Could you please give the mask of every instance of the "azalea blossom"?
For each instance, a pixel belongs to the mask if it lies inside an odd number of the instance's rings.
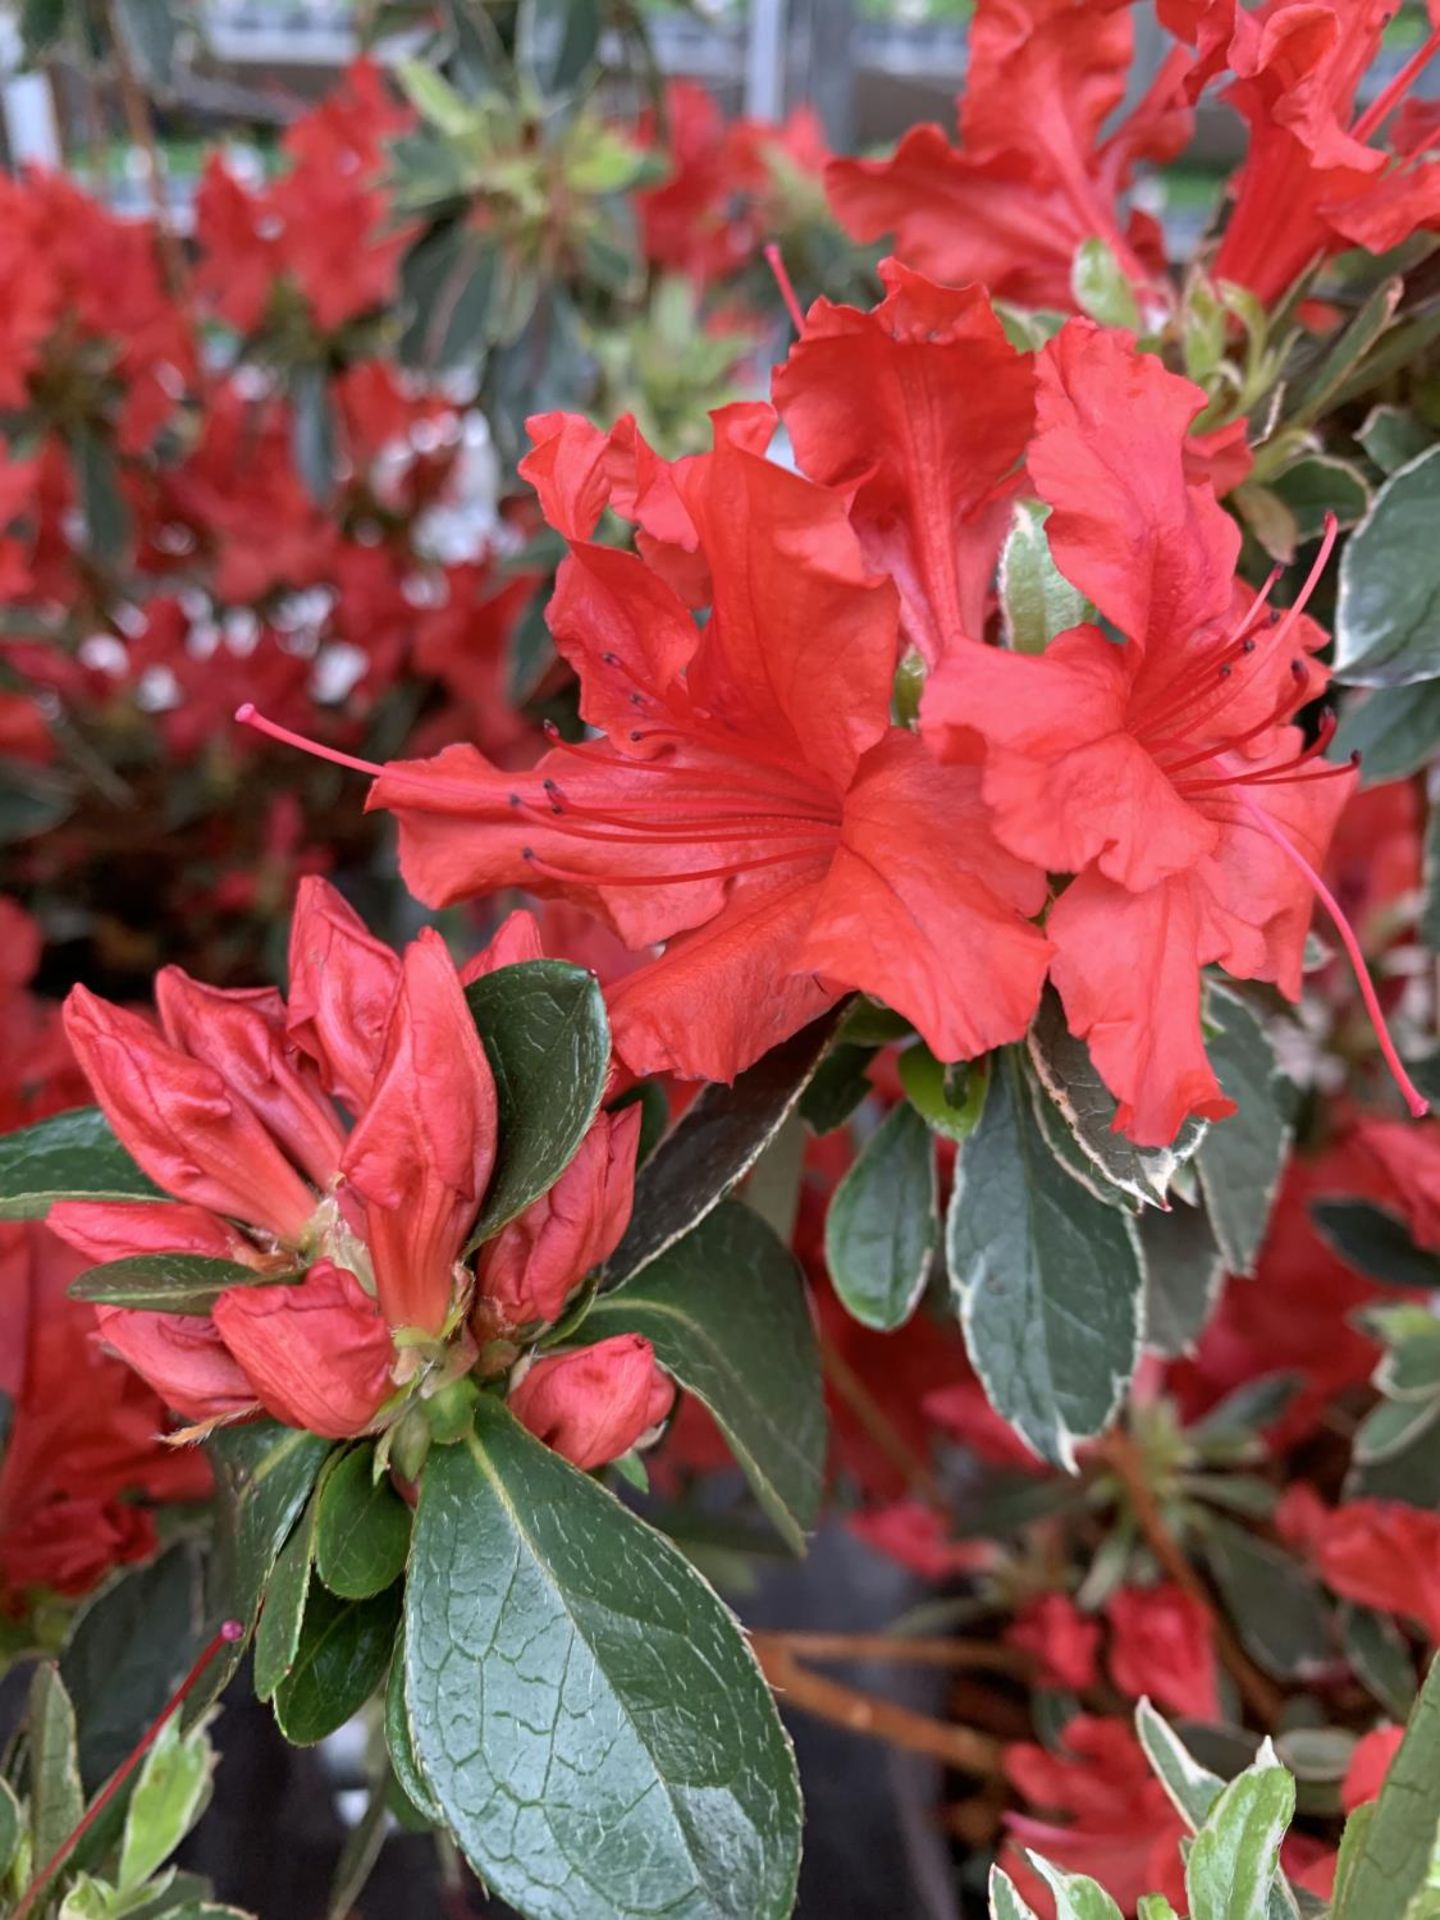
[[[532,422],[541,439],[532,468],[548,518],[571,539],[548,616],[557,646],[581,679],[581,714],[600,737],[553,747],[528,774],[503,772],[470,746],[451,747],[431,761],[360,768],[378,775],[369,802],[397,814],[406,884],[433,906],[516,886],[586,905],[635,949],[666,943],[662,956],[623,979],[608,996],[616,1051],[631,1070],[727,1080],[853,988],[877,994],[912,1020],[941,1058],[966,1058],[1020,1036],[1036,1006],[1051,947],[1029,920],[1045,903],[1044,874],[1002,847],[991,831],[975,763],[938,767],[915,736],[889,719],[898,640],[895,589],[868,571],[843,495],[788,472],[763,457],[775,416],[753,405],[717,414],[714,452],[665,467],[631,429],[606,438],[581,420]],[[588,538],[607,498],[633,511],[648,539],[642,554],[624,553]],[[671,579],[706,595],[710,617],[701,629]],[[240,717],[286,737],[246,708]]]
[[[518,1419],[548,1445],[581,1469],[591,1470],[625,1454],[667,1418],[675,1399],[675,1385],[656,1363],[651,1343],[637,1334],[614,1335],[582,1349],[544,1356],[533,1363],[510,1389],[507,1404]]]

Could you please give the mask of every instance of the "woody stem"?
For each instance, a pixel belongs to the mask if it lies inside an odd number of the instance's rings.
[[[1099,1443],[1099,1454],[1120,1483],[1141,1533],[1160,1567],[1174,1585],[1203,1608],[1210,1623],[1217,1653],[1247,1705],[1266,1726],[1274,1726],[1283,1705],[1283,1694],[1250,1660],[1225,1620],[1217,1610],[1211,1596],[1169,1528],[1145,1473],[1143,1461],[1130,1433],[1117,1427]]]
[[[942,1636],[913,1636],[897,1633],[834,1633],[803,1631],[772,1631],[759,1636],[771,1647],[785,1650],[796,1658],[809,1661],[875,1661],[949,1669],[1028,1675],[1034,1666],[1030,1656],[1023,1651],[994,1642]]]
[[[146,95],[135,72],[115,0],[107,0],[106,15],[114,56],[117,87],[130,139],[143,158],[158,250],[169,291],[178,301],[185,295],[187,279],[184,258],[170,222],[165,189],[165,172]]]

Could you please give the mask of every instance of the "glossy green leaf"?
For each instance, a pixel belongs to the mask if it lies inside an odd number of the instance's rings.
[[[1034,1851],[1027,1849],[1027,1859],[1049,1886],[1054,1899],[1056,1920],[1123,1920],[1122,1911],[1105,1889],[1089,1876],[1071,1873],[1055,1865]]]
[[[788,1920],[795,1897],[802,1815],[794,1762],[770,1694],[732,1616],[674,1548],[518,1425],[497,1400],[482,1398],[472,1439],[432,1454],[423,1479],[406,1599],[406,1693],[418,1766],[467,1858],[489,1887],[532,1920],[621,1920],[670,1913],[696,1920]]]
[[[800,1099],[798,1109],[800,1115],[815,1133],[823,1135],[833,1131],[845,1123],[872,1090],[868,1070],[877,1050],[872,1046],[842,1042],[830,1048]]]
[[[114,447],[89,425],[76,425],[64,435],[85,530],[84,543],[92,562],[102,569],[116,569],[125,562],[132,537],[131,515],[121,486],[119,468]]]
[[[319,1508],[318,1487],[277,1557],[265,1590],[264,1601],[254,1639],[253,1683],[257,1698],[268,1702],[285,1676],[292,1670],[298,1649],[309,1590]],[[321,1473],[320,1488],[324,1485],[329,1467]]]
[[[906,1323],[924,1291],[937,1243],[939,1227],[939,1186],[936,1147],[929,1127],[914,1107],[904,1101],[893,1108],[866,1143],[836,1189],[825,1222],[825,1260],[837,1294],[851,1316],[869,1327],[888,1332]]]
[[[302,365],[293,371],[290,383],[291,415],[291,453],[295,469],[312,500],[323,508],[333,500],[336,488],[338,455],[336,422],[327,368],[322,365]]]
[[[1389,404],[1382,404],[1373,408],[1356,434],[1357,439],[1370,458],[1387,476],[1417,457],[1436,442],[1434,432],[1409,411]]]
[[[610,1063],[609,1027],[599,983],[586,970],[557,960],[538,960],[501,968],[468,986],[465,993],[493,1071],[499,1105],[499,1144],[496,1166],[473,1237],[475,1243],[488,1238],[551,1186],[573,1157],[599,1108]]]
[[[1075,1441],[1101,1432],[1113,1416],[1138,1360],[1143,1274],[1134,1226],[1123,1213],[1096,1200],[1056,1162],[1031,1112],[1018,1060],[1012,1058],[996,1067],[981,1125],[960,1153],[946,1229],[946,1251],[953,1293],[971,1358],[992,1404],[1042,1459],[1073,1470]]]
[[[1102,237],[1093,236],[1081,242],[1075,253],[1071,268],[1071,290],[1078,308],[1103,326],[1122,328],[1133,333],[1141,332],[1141,317],[1133,289],[1113,250]]]
[[[1135,1724],[1137,1736],[1152,1770],[1161,1783],[1172,1804],[1194,1834],[1203,1826],[1224,1786],[1223,1780],[1198,1762],[1171,1727],[1145,1698],[1136,1707]]]
[[[1009,1875],[997,1865],[992,1865],[988,1884],[990,1920],[1037,1920],[1034,1911],[1020,1895]]]
[[[1346,1658],[1357,1677],[1386,1712],[1397,1721],[1405,1720],[1413,1704],[1417,1688],[1414,1661],[1407,1640],[1390,1616],[1361,1605],[1347,1604],[1340,1609],[1339,1624]]]
[[[1259,1019],[1243,1001],[1227,993],[1212,990],[1207,1008],[1218,1029],[1208,1037],[1208,1053],[1223,1091],[1237,1103],[1237,1112],[1210,1126],[1195,1158],[1207,1212],[1229,1272],[1251,1274],[1263,1238],[1291,1139],[1292,1090],[1279,1072],[1272,1047]]]
[[[1256,1763],[1228,1784],[1216,1800],[1192,1846],[1186,1864],[1186,1885],[1192,1920],[1266,1920],[1279,1869],[1279,1849],[1295,1810],[1295,1781],[1287,1770],[1274,1763],[1266,1742]]]
[[[1366,1414],[1355,1431],[1352,1441],[1352,1461],[1361,1468],[1382,1464],[1404,1455],[1440,1422],[1440,1393],[1431,1399],[1382,1400]]]
[[[754,1164],[796,1106],[817,1069],[843,1016],[837,1007],[785,1041],[736,1078],[732,1085],[707,1084],[638,1175],[630,1226],[609,1264],[610,1275],[620,1278],[636,1273],[690,1230],[726,1197]]]
[[[75,1711],[58,1666],[52,1661],[41,1661],[34,1670],[29,1689],[26,1723],[30,1761],[30,1814],[33,1857],[37,1872],[48,1863],[82,1818],[85,1802],[78,1762]]]
[[[988,1071],[982,1062],[951,1064],[941,1063],[923,1043],[906,1048],[899,1056],[898,1074],[907,1099],[937,1134],[958,1144],[968,1138],[980,1120],[988,1086]]]
[[[0,1777],[0,1889],[2,1889],[20,1850],[25,1831],[24,1813],[15,1791],[7,1781]]]
[[[651,1340],[660,1363],[710,1409],[771,1521],[797,1552],[816,1517],[823,1481],[826,1429],[817,1344],[798,1269],[791,1253],[766,1224],[741,1203],[728,1201],[622,1287],[598,1297],[582,1325],[585,1341],[628,1331]]]
[[[1417,1246],[1404,1222],[1386,1208],[1364,1201],[1332,1200],[1313,1203],[1311,1214],[1323,1238],[1351,1265],[1372,1278],[1400,1287],[1440,1288],[1440,1255]]]
[[[278,1556],[305,1505],[332,1446],[331,1441],[266,1420],[217,1431],[209,1445],[216,1469],[219,1516],[214,1588],[210,1609],[211,1631],[226,1619],[237,1619],[245,1629],[245,1636],[214,1660],[184,1709],[184,1724],[193,1725],[237,1671]]]
[[[526,74],[543,100],[565,93],[580,83],[596,60],[602,23],[602,10],[597,0],[521,0],[516,27],[516,66]]]
[[[94,1107],[71,1110],[0,1138],[0,1219],[42,1219],[54,1203],[65,1199],[150,1201],[167,1197],[140,1169],[116,1139],[100,1109]]]
[[[999,593],[1006,643],[1013,651],[1037,655],[1059,634],[1095,616],[1088,599],[1060,573],[1052,558],[1045,526],[1050,509],[1041,502],[1023,501],[1016,505],[1013,523],[1002,548],[999,573]]]
[[[1180,1920],[1171,1902],[1163,1894],[1153,1893],[1140,1896],[1136,1908],[1136,1920]]]
[[[142,1885],[165,1863],[194,1825],[209,1794],[215,1758],[207,1733],[200,1727],[183,1736],[174,1718],[166,1722],[143,1762],[127,1807],[121,1848],[118,1885],[126,1893]]]
[[[1187,1123],[1171,1148],[1139,1148],[1114,1129],[1117,1103],[1094,1066],[1087,1045],[1069,1032],[1059,995],[1048,985],[1026,1040],[1030,1058],[1043,1089],[1074,1139],[1078,1151],[1101,1181],[1129,1198],[1136,1205],[1164,1206],[1174,1173],[1201,1147],[1206,1131],[1202,1123]]]
[[[231,1287],[277,1284],[277,1277],[233,1261],[183,1253],[135,1255],[91,1267],[78,1276],[69,1289],[70,1297],[80,1301],[196,1316],[208,1315],[222,1292]],[[283,1278],[298,1281],[299,1273]]]
[[[1202,1549],[1246,1650],[1268,1672],[1283,1680],[1319,1675],[1333,1658],[1329,1614],[1319,1586],[1303,1566],[1287,1553],[1228,1521],[1213,1519],[1204,1532]]]
[[[1149,1208],[1138,1222],[1146,1279],[1144,1323],[1146,1346],[1167,1357],[1177,1357],[1192,1349],[1219,1299],[1225,1263],[1204,1207],[1176,1200],[1168,1213]]]
[[[1432,1663],[1408,1719],[1404,1739],[1389,1768],[1387,1776],[1332,1912],[1335,1920],[1409,1920],[1411,1898],[1430,1882],[1440,1828],[1440,1659]]]
[[[1375,688],[1348,700],[1328,757],[1338,763],[1357,752],[1361,755],[1361,784],[1369,785],[1410,776],[1428,764],[1440,748],[1440,680],[1415,686]]]
[[[1298,541],[1302,543],[1318,539],[1323,532],[1327,515],[1334,514],[1342,530],[1355,526],[1371,506],[1371,489],[1363,474],[1352,464],[1330,455],[1313,454],[1303,457],[1271,480],[1270,485],[1293,517]]]
[[[1335,625],[1335,671],[1342,680],[1373,687],[1405,686],[1440,676],[1440,627],[1434,619],[1434,607],[1440,594],[1440,545],[1433,537],[1440,510],[1440,448],[1435,446],[1392,475],[1377,494],[1370,513],[1346,543],[1342,557]]]
[[[178,1543],[156,1559],[111,1581],[90,1599],[75,1620],[61,1660],[61,1672],[76,1707],[80,1727],[79,1760],[85,1789],[93,1793],[135,1746],[181,1680],[203,1645],[203,1560],[193,1544]]]
[[[385,1677],[400,1619],[401,1593],[398,1585],[362,1601],[342,1601],[317,1584],[311,1588],[294,1663],[273,1694],[272,1705],[279,1728],[293,1745],[313,1745],[328,1736],[365,1705]]]
[[[393,1489],[387,1474],[375,1479],[373,1448],[362,1445],[347,1453],[327,1476],[318,1494],[318,1521],[314,1548],[316,1569],[332,1594],[360,1600],[382,1592],[403,1574],[411,1530],[411,1510]]]
[[[419,1770],[414,1751],[413,1735],[405,1696],[404,1627],[403,1619],[397,1637],[387,1684],[385,1708],[385,1738],[392,1769],[401,1792],[419,1815],[433,1826],[443,1826],[444,1818]]]
[[[1306,425],[1319,420],[1356,377],[1363,362],[1391,326],[1397,306],[1405,288],[1400,276],[1389,276],[1376,285],[1345,326],[1327,341],[1312,371],[1289,394],[1289,425]]]
[[[1416,935],[1420,945],[1433,954],[1440,953],[1440,806],[1432,803],[1428,811],[1422,843],[1422,898],[1416,926]]]

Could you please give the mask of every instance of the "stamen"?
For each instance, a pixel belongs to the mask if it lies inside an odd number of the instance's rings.
[[[377,778],[385,771],[383,767],[316,742],[277,724],[259,713],[253,703],[245,702],[234,711],[235,721],[277,741],[338,765]]]
[[[1352,138],[1364,142],[1381,125],[1440,47],[1440,27],[1437,27],[1417,51],[1397,72],[1368,108],[1355,122],[1350,130]]]
[[[1299,683],[1298,690],[1282,696],[1271,712],[1248,729],[1222,742],[1197,751],[1175,764],[1161,768],[1171,778],[1193,766],[1212,760],[1220,752],[1238,748],[1282,723],[1303,703],[1305,687],[1308,683],[1308,671],[1301,661],[1292,662],[1292,675]],[[1298,665],[1300,673],[1293,672]]]
[[[11,1920],[29,1920],[39,1899],[86,1833],[90,1830],[160,1736],[167,1722],[180,1708],[224,1646],[235,1644],[244,1637],[244,1626],[237,1620],[226,1620],[197,1658],[185,1679],[167,1701],[143,1737],[121,1763],[79,1821],[31,1881]]]
[[[804,334],[805,317],[778,243],[770,242],[763,248],[763,254],[778,287],[797,335]]]
[[[706,880],[733,877],[758,869],[811,859],[815,856],[802,850],[777,853],[715,867],[655,875],[640,875],[570,870],[555,865],[536,855],[532,848],[522,848],[522,858],[541,877],[568,884],[600,887],[680,885]]]
[[[1251,824],[1266,835],[1298,869],[1325,906],[1351,962],[1365,1008],[1387,1067],[1414,1118],[1425,1117],[1430,1105],[1410,1080],[1390,1035],[1374,984],[1359,942],[1341,906],[1320,875],[1269,816],[1242,790],[1235,795]]]

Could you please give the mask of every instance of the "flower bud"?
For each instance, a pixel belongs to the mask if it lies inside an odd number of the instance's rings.
[[[322,879],[307,875],[298,890],[289,946],[289,1005],[287,1025],[291,1039],[315,1061],[326,1088],[358,1114],[371,1098],[385,1049],[391,1011],[399,985],[401,968],[398,957],[371,934],[336,890]]]
[[[674,1401],[675,1385],[656,1364],[651,1343],[637,1334],[611,1336],[592,1347],[539,1359],[510,1392],[508,1404],[515,1416],[536,1436],[578,1467],[589,1471],[625,1454],[645,1433],[665,1419]]]
[[[230,1352],[211,1317],[161,1313],[100,1304],[95,1310],[101,1341],[123,1359],[154,1389],[167,1406],[194,1423],[255,1412],[258,1397],[248,1378]]]
[[[365,1430],[393,1388],[394,1348],[385,1321],[354,1275],[328,1261],[319,1261],[298,1286],[232,1287],[216,1300],[213,1319],[267,1411],[286,1424],[332,1438],[347,1438]]]

